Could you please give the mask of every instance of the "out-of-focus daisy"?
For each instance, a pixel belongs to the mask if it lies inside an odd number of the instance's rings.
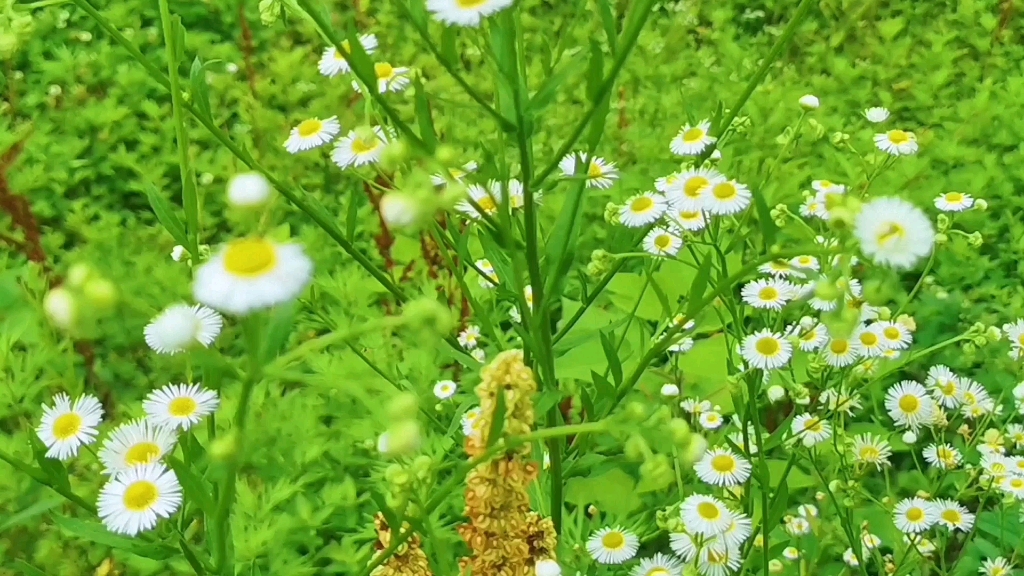
[[[819,396],[819,403],[823,405],[828,409],[833,411],[851,416],[862,407],[859,395],[855,392],[851,392],[845,385],[840,384],[839,386],[830,388],[823,390]]]
[[[111,432],[104,442],[98,455],[105,468],[104,473],[111,475],[120,474],[130,469],[159,461],[163,456],[172,451],[177,439],[174,429],[154,424],[144,419],[140,419],[123,424]]]
[[[53,406],[43,405],[43,415],[36,431],[37,435],[47,448],[46,457],[64,461],[76,456],[80,447],[95,442],[97,429],[102,420],[104,412],[100,403],[94,396],[86,395],[78,397],[73,403],[66,393],[59,393],[53,397]]]
[[[621,564],[633,558],[639,547],[639,539],[631,532],[617,526],[613,528],[605,527],[596,532],[587,540],[587,549],[593,559],[602,564]]]
[[[817,271],[821,268],[818,259],[813,256],[807,255],[803,255],[792,258],[790,261],[791,267],[812,271]]]
[[[742,211],[750,205],[752,194],[747,186],[734,180],[728,180],[713,184],[709,193],[704,194],[704,209],[714,215],[731,215]]]
[[[296,244],[278,244],[265,238],[253,237],[230,241],[206,263],[196,269],[193,290],[195,300],[222,312],[237,315],[243,315],[290,301],[299,296],[312,279],[313,263],[306,255],[301,246]]]
[[[676,334],[673,338],[672,343],[668,346],[667,351],[681,354],[687,352],[692,349],[695,343],[692,337],[687,336],[683,334]]]
[[[645,237],[643,241],[643,245],[646,252],[656,256],[675,256],[678,252],[682,245],[682,239],[665,228],[653,228]]]
[[[797,271],[793,267],[788,260],[778,259],[780,260],[773,260],[759,266],[758,271],[764,274],[769,274],[776,277],[788,277],[796,275]]]
[[[374,71],[377,84],[376,88],[380,94],[391,92],[400,92],[404,90],[411,84],[410,71],[409,67],[396,67],[387,62],[379,62],[374,64]],[[361,92],[363,88],[359,82],[353,81],[353,88]]]
[[[712,405],[710,401],[691,398],[686,398],[680,402],[680,407],[686,412],[690,414],[699,416],[701,414],[712,410]]]
[[[918,150],[917,138],[913,132],[896,129],[884,133],[876,134],[874,138],[875,145],[882,151],[895,156],[916,154]]]
[[[727,180],[722,174],[712,169],[697,168],[682,172],[677,181],[669,187],[666,197],[675,210],[702,211],[706,205],[706,195],[710,193],[714,186]]]
[[[745,361],[754,367],[764,370],[775,370],[787,364],[792,356],[792,344],[780,335],[768,329],[763,329],[744,338],[741,345],[741,354]]]
[[[962,459],[960,452],[950,444],[931,444],[924,449],[923,454],[926,461],[934,467],[946,470],[952,470],[959,466]]]
[[[481,408],[476,407],[466,411],[463,415],[460,422],[464,435],[471,437],[479,436],[482,427],[482,423],[486,421],[481,418]]]
[[[468,216],[475,219],[479,218],[483,215],[491,216],[495,215],[502,201],[501,187],[488,187],[478,184],[472,184],[466,188],[469,199],[460,201],[456,206],[456,209]]]
[[[692,562],[696,557],[699,549],[697,543],[691,535],[685,532],[676,532],[669,534],[670,538],[669,545],[673,552],[684,562]]]
[[[940,210],[946,212],[960,212],[968,209],[972,207],[974,203],[974,199],[971,195],[959,192],[950,192],[941,194],[934,199],[935,206]]]
[[[849,566],[854,568],[860,565],[858,560],[856,554],[852,548],[847,548],[844,552],[842,556],[844,562]]]
[[[434,396],[441,400],[448,400],[457,392],[457,384],[451,380],[441,380],[436,383],[433,389]]]
[[[854,232],[865,254],[877,264],[898,269],[907,269],[913,267],[917,262],[931,253],[935,238],[935,232],[931,222],[921,210],[907,201],[894,197],[885,197],[872,200],[863,205],[855,221]]]
[[[994,559],[987,559],[983,561],[979,571],[983,576],[1010,576],[1013,567],[1011,562],[1002,557],[998,557]]]
[[[197,384],[179,384],[166,386],[150,393],[143,402],[143,407],[148,419],[151,423],[169,428],[179,428],[186,430],[217,410],[221,401],[216,392],[204,388]]]
[[[474,161],[469,161],[460,168],[447,168],[448,177],[440,173],[432,175],[431,180],[435,186],[444,186],[450,181],[461,182],[467,175],[476,171],[479,165]]]
[[[182,499],[181,487],[174,473],[159,463],[153,463],[128,470],[110,480],[101,490],[97,505],[98,516],[110,532],[132,536],[154,528],[160,518],[168,518],[177,512],[181,505]]]
[[[824,203],[816,197],[810,197],[800,206],[799,210],[800,214],[806,218],[810,218],[814,217],[822,219],[828,219],[828,213]]]
[[[886,108],[882,107],[872,107],[864,110],[863,114],[867,120],[872,123],[881,123],[888,119],[890,114]]]
[[[785,529],[791,536],[799,536],[808,534],[812,531],[812,527],[809,521],[805,518],[797,516],[798,517],[789,517],[785,524]]]
[[[375,126],[371,128],[366,127],[350,131],[347,135],[338,140],[332,152],[331,157],[334,163],[342,169],[378,163],[388,141],[385,131],[381,126]]]
[[[775,310],[781,310],[785,304],[795,296],[795,287],[786,280],[772,279],[760,279],[747,283],[741,290],[741,297],[745,303],[755,308]]]
[[[852,440],[852,452],[857,463],[873,465],[877,469],[881,471],[882,467],[890,465],[889,458],[892,454],[890,444],[882,438],[868,434],[856,435]]]
[[[843,194],[847,191],[845,185],[835,183],[828,180],[814,180],[811,184],[812,188],[817,192],[821,193],[836,194]]]
[[[287,151],[294,154],[328,144],[337,136],[341,129],[340,124],[336,116],[332,116],[326,119],[322,120],[317,117],[306,119],[292,129],[289,136],[284,145]]]
[[[535,567],[535,576],[562,576],[562,571],[560,566],[555,560],[548,558],[537,560]]]
[[[957,530],[964,532],[969,532],[974,524],[975,516],[965,507],[953,500],[940,499],[935,502],[938,512],[938,522],[952,531]]]
[[[653,557],[641,560],[639,564],[631,571],[630,576],[681,576],[683,567],[683,564],[677,559],[661,553],[657,553]]]
[[[804,445],[809,447],[829,439],[832,433],[831,424],[827,421],[818,416],[808,413],[804,413],[795,417],[792,422],[791,427],[793,435],[799,439]]]
[[[671,189],[677,187],[681,174],[680,172],[675,172],[666,176],[655,179],[655,189],[662,193],[666,193]]]
[[[715,430],[722,426],[724,422],[721,414],[716,410],[712,410],[710,411],[702,412],[699,416],[698,420],[700,425],[707,430]]]
[[[324,50],[323,54],[319,62],[318,67],[321,74],[327,77],[334,77],[340,74],[345,74],[351,72],[351,67],[341,52],[332,46]],[[378,46],[378,41],[375,35],[371,34],[363,34],[359,36],[359,41],[363,49],[368,55],[374,53]],[[342,40],[342,47],[346,52],[351,50],[350,44],[348,40]]]
[[[919,498],[902,499],[896,506],[893,513],[893,519],[898,529],[907,534],[917,534],[925,531],[937,522],[939,517],[938,511],[933,503]]]
[[[739,569],[742,563],[742,558],[739,550],[734,549],[724,546],[720,548],[715,546],[704,546],[700,551],[697,566],[698,573],[708,576],[725,576],[734,572]]]
[[[714,448],[705,453],[703,457],[693,466],[698,477],[705,482],[717,486],[728,487],[740,485],[749,478],[751,471],[750,463],[727,448]]]
[[[646,192],[630,197],[622,207],[620,211],[620,220],[623,225],[634,228],[646,226],[656,221],[665,211],[668,204],[662,195],[652,192]]]
[[[427,8],[439,22],[451,26],[474,27],[479,26],[483,19],[507,8],[513,4],[513,0],[427,0]]]
[[[458,341],[462,347],[468,350],[474,349],[478,346],[481,333],[479,327],[475,325],[469,325],[458,334]]]
[[[484,274],[478,279],[481,287],[489,289],[494,288],[498,282],[498,278],[495,272],[493,265],[486,259],[482,259],[475,261],[475,271]]]
[[[848,366],[856,362],[859,356],[859,344],[846,338],[840,338],[832,337],[822,349],[822,354],[826,363],[832,367],[843,367]]]
[[[822,323],[817,323],[809,328],[805,329],[797,327],[797,345],[802,351],[809,352],[814,352],[823,346],[828,340],[828,335],[826,327]]]
[[[263,206],[270,198],[273,191],[271,184],[263,175],[257,172],[248,172],[234,175],[228,183],[227,192],[228,203],[232,206],[239,208],[253,208]]]
[[[671,151],[675,154],[683,156],[693,156],[701,154],[706,148],[718,139],[709,135],[711,125],[708,120],[704,120],[694,125],[686,124],[680,130],[670,144]]]
[[[930,422],[935,412],[935,404],[922,385],[910,380],[905,380],[893,386],[887,391],[885,399],[885,406],[890,416],[898,427],[916,429]]]
[[[959,406],[961,402],[961,392],[960,388],[959,377],[955,374],[947,367],[943,365],[936,365],[929,369],[925,383],[928,386],[935,401],[945,408],[955,408]]]
[[[705,537],[711,537],[723,533],[730,525],[735,517],[734,513],[726,507],[724,503],[716,498],[706,495],[694,494],[685,498],[680,507],[681,516],[684,526],[688,532],[701,535]]]
[[[670,209],[668,217],[671,224],[679,229],[691,232],[698,232],[706,227],[706,221],[704,212],[699,210],[694,211]]]
[[[559,166],[566,177],[582,176],[586,178],[586,187],[591,188],[607,189],[611,187],[619,177],[619,175],[614,162],[609,162],[599,157],[592,157],[586,171],[576,172],[583,163],[584,154],[576,153],[570,153],[560,161]]]
[[[203,305],[176,304],[167,308],[154,318],[144,329],[144,339],[150,348],[160,354],[176,354],[196,345],[207,347],[217,338],[223,326],[223,318],[215,311]]]

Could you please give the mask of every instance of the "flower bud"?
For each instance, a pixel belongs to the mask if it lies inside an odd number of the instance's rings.
[[[983,211],[988,209],[988,202],[983,199],[976,199],[973,207],[979,210]]]
[[[647,408],[642,403],[635,401],[631,401],[625,408],[625,413],[626,417],[635,422],[640,422],[647,418],[648,414]]]
[[[780,401],[786,397],[786,389],[780,385],[772,385],[766,390],[766,395],[770,403],[776,403]]]
[[[175,245],[172,249],[171,254],[170,254],[173,261],[178,262],[182,260],[182,258],[188,255],[188,252],[183,245]]]
[[[450,310],[432,298],[421,298],[409,302],[403,307],[402,316],[410,327],[417,328],[429,329],[439,334],[447,334],[455,327],[455,321]]]
[[[674,384],[668,383],[663,385],[660,392],[663,397],[667,397],[671,398],[676,397],[680,394],[680,390],[678,386]]]
[[[620,207],[612,202],[606,204],[604,212],[604,220],[609,224],[616,225],[620,224]]]
[[[904,443],[909,444],[913,444],[917,442],[918,436],[914,431],[908,430],[903,434],[901,438]]]
[[[232,459],[236,455],[238,448],[237,438],[233,431],[227,434],[218,436],[210,445],[209,452],[212,459],[216,461],[226,461]]]
[[[542,559],[537,562],[535,566],[535,572],[536,576],[561,576],[561,569],[558,563],[552,559]]]
[[[674,444],[679,447],[684,448],[689,444],[692,431],[686,421],[680,418],[675,418],[669,421],[668,426]]]
[[[82,291],[84,298],[99,311],[104,312],[111,310],[115,305],[118,299],[118,292],[116,287],[113,282],[104,278],[91,278],[84,286]]]
[[[388,432],[388,441],[387,446],[389,455],[404,455],[409,454],[417,450],[420,445],[420,432],[418,424],[415,420],[406,420],[392,425]]]
[[[643,461],[650,452],[650,449],[643,437],[637,434],[634,434],[629,437],[626,442],[623,449],[626,458],[633,461]]]
[[[254,172],[236,174],[228,183],[227,196],[229,204],[237,208],[249,209],[263,206],[270,198],[273,190],[269,182],[262,174]]]
[[[451,145],[442,144],[438,146],[435,152],[435,159],[445,167],[451,167],[456,165],[459,160],[459,155],[457,150]]]
[[[385,171],[392,172],[409,159],[409,149],[407,144],[402,140],[392,140],[386,145],[381,153],[379,164]],[[375,132],[371,137],[377,138]]]
[[[388,406],[388,417],[390,421],[402,421],[415,419],[419,408],[419,404],[417,396],[410,392],[403,392],[394,397],[390,402]]]
[[[769,574],[780,574],[785,571],[785,567],[781,561],[777,559],[771,559],[769,562]],[[783,552],[783,554],[787,559],[794,560],[798,559],[799,554],[794,547],[787,547]],[[791,553],[793,557],[789,557]]]
[[[707,449],[708,444],[703,436],[695,433],[696,434],[691,434],[688,444],[681,455],[682,460],[687,463],[692,463],[697,461],[703,456]]]
[[[396,191],[392,191],[385,194],[380,200],[379,207],[381,216],[388,227],[396,229],[411,228],[418,222],[421,212],[415,198],[408,194]]]
[[[43,304],[44,310],[51,323],[56,327],[65,330],[73,330],[77,317],[77,305],[74,296],[66,289],[62,287],[58,287],[48,292],[44,299]]]
[[[67,276],[67,284],[69,287],[78,289],[82,288],[93,274],[92,267],[84,263],[80,263],[72,266],[69,270]]]
[[[808,94],[801,97],[798,102],[801,107],[806,110],[811,110],[816,109],[820,106],[820,102],[818,98],[813,95]]]

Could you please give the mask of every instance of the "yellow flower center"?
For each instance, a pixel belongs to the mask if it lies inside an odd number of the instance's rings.
[[[870,446],[865,446],[860,449],[859,455],[862,460],[869,461],[873,461],[877,460],[880,456],[880,451],[876,447],[868,445]]]
[[[938,384],[938,388],[944,396],[953,396],[956,392],[956,386],[953,380],[947,380]]]
[[[824,180],[820,182],[820,186],[822,189],[826,189],[826,190],[832,187],[833,185],[830,181]]]
[[[277,256],[273,245],[264,239],[254,238],[250,239],[235,240],[229,243],[225,252],[224,261],[224,266],[227,272],[236,276],[249,277],[259,277],[274,269],[277,263]]]
[[[902,335],[900,330],[893,326],[887,326],[883,331],[883,336],[889,340],[896,341],[900,339]]]
[[[615,530],[604,535],[601,541],[604,548],[612,550],[619,550],[625,546],[626,540],[623,534]]]
[[[1018,478],[1013,478],[1010,482],[1011,488],[1018,489],[1024,488],[1024,479]]]
[[[679,214],[680,219],[684,221],[694,221],[699,220],[702,216],[701,212],[681,211]]]
[[[959,511],[952,509],[945,509],[941,514],[942,519],[952,524],[958,524],[962,521],[962,517]]]
[[[689,178],[684,185],[684,194],[690,198],[699,198],[704,190],[710,185],[710,181],[705,176],[694,176]]]
[[[892,130],[888,132],[888,137],[889,141],[896,145],[900,145],[905,144],[911,141],[911,137],[906,131],[900,130]]]
[[[378,79],[386,80],[390,80],[394,76],[395,72],[393,66],[386,62],[381,62],[374,65],[375,73]]]
[[[721,454],[712,458],[711,463],[711,467],[716,471],[720,473],[732,473],[736,468],[736,460],[732,456]]]
[[[781,347],[777,339],[770,337],[764,337],[757,340],[755,348],[758,353],[764,356],[774,356],[780,352]]]
[[[634,199],[630,204],[630,210],[635,213],[642,214],[650,211],[654,208],[655,204],[654,200],[647,196],[641,196]]]
[[[954,204],[958,204],[964,201],[964,194],[957,192],[950,192],[945,195],[945,200],[949,203]]]
[[[341,42],[341,46],[345,53],[351,53],[351,45],[347,39]],[[336,60],[341,61],[345,61],[342,51],[336,50],[334,56]]]
[[[1024,346],[1024,333],[1023,333],[1017,337],[1017,342],[1022,346]]]
[[[811,418],[804,423],[803,428],[805,432],[817,433],[823,430],[822,421],[818,418]]]
[[[767,302],[773,302],[779,298],[779,293],[777,289],[771,286],[763,287],[758,294],[759,300]]]
[[[132,512],[144,512],[150,509],[157,503],[160,494],[158,487],[152,482],[144,480],[131,484],[125,491],[123,498],[123,502],[126,509]]]
[[[198,408],[198,403],[191,397],[184,396],[173,399],[169,404],[168,410],[171,415],[178,418],[186,418],[194,414]]]
[[[905,515],[908,520],[915,523],[919,522],[923,520],[925,516],[924,511],[920,508],[915,507],[908,509]]]
[[[843,355],[847,353],[849,349],[849,343],[844,339],[836,339],[829,344],[829,348],[832,353],[836,355]]]
[[[456,0],[457,5],[461,8],[469,10],[478,8],[486,4],[488,0]]]
[[[647,572],[645,576],[670,576],[670,572],[664,568],[660,567],[656,567]]]
[[[485,213],[490,214],[496,212],[497,208],[497,204],[493,198],[489,194],[476,201],[479,206]]]
[[[920,409],[920,400],[915,396],[911,394],[905,394],[898,400],[898,405],[901,411],[908,414],[914,414]]]
[[[936,453],[937,458],[942,462],[947,465],[952,465],[955,461],[955,457],[953,452],[947,448],[943,447],[939,447]]]
[[[738,196],[738,191],[736,186],[731,182],[723,182],[714,186],[712,190],[713,195],[719,200],[723,201],[732,200]]]
[[[880,245],[885,245],[895,240],[902,239],[906,237],[906,229],[901,225],[891,221],[878,235],[877,239]]]
[[[706,520],[713,521],[719,519],[721,515],[721,511],[717,505],[711,502],[701,502],[697,507],[697,512],[700,517]]]
[[[810,342],[815,340],[817,336],[816,331],[812,329],[804,333],[800,336],[800,340],[804,342]]]
[[[603,170],[600,165],[593,161],[591,161],[588,171],[588,176],[591,178],[598,178],[603,176],[604,174]]]
[[[297,128],[299,136],[303,138],[308,138],[318,134],[323,130],[324,125],[321,120],[314,118],[302,121]]]
[[[863,332],[860,336],[860,340],[862,344],[868,347],[875,347],[879,342],[879,338],[875,333],[871,332]]]
[[[802,267],[810,267],[813,263],[813,258],[809,256],[802,256],[797,258],[797,263]]]
[[[672,243],[672,238],[668,235],[660,235],[655,238],[654,243],[655,247],[661,250],[665,250],[671,247]]]
[[[371,152],[377,149],[380,143],[380,142],[374,135],[369,138],[362,138],[358,137],[354,138],[351,145],[353,153],[360,155]]]
[[[77,435],[80,431],[83,425],[83,421],[80,415],[74,412],[70,412],[62,415],[54,421],[52,432],[55,438],[59,441],[65,441]]]
[[[705,133],[703,129],[699,127],[694,127],[685,131],[682,136],[684,143],[691,144],[699,142],[705,137]]]
[[[787,262],[780,260],[776,260],[769,263],[769,267],[773,270],[780,272],[787,272],[791,270],[791,266]]]
[[[155,443],[149,442],[141,442],[134,445],[126,452],[124,461],[127,465],[132,466],[144,465],[154,462],[161,454],[161,449]]]

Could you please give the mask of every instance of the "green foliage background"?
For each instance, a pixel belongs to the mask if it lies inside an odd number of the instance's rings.
[[[971,213],[963,220],[986,238],[980,254],[961,245],[944,252],[916,311],[921,345],[942,339],[974,321],[995,322],[1024,315],[1024,293],[1020,281],[1024,259],[1024,68],[1023,24],[1014,15],[1012,0],[919,1],[823,0],[743,111],[750,126],[726,148],[722,171],[755,174],[781,147],[775,138],[794,122],[799,95],[815,93],[823,105],[810,115],[823,127],[817,135],[805,124],[805,138],[766,189],[770,205],[795,202],[813,178],[848,181],[858,170],[829,142],[832,132],[848,132],[857,147],[869,145],[871,128],[858,114],[868,106],[885,105],[899,125],[917,131],[923,153],[902,160],[875,185],[927,205],[938,193],[959,189],[990,201],[987,214]],[[84,261],[118,284],[123,298],[117,315],[102,324],[91,369],[49,330],[37,305],[45,289],[42,269],[8,245],[0,248],[0,447],[25,457],[41,403],[57,390],[99,385],[116,399],[116,419],[137,415],[143,394],[183,375],[182,362],[149,354],[142,337],[142,326],[167,303],[188,297],[188,268],[169,259],[173,240],[158,226],[143,192],[151,184],[177,202],[180,192],[170,99],[90,18],[66,4],[31,10],[34,28],[0,76],[0,151],[23,139],[25,148],[7,175],[11,190],[28,199],[40,224],[49,265],[58,273]],[[355,486],[379,480],[381,470],[371,455],[380,402],[394,388],[350,351],[320,355],[290,380],[260,392],[254,410],[262,425],[252,429],[250,465],[235,518],[240,557],[270,574],[300,575],[352,569],[351,560],[371,541],[373,502],[357,499]],[[602,208],[675,168],[666,144],[682,122],[711,116],[714,101],[734,101],[797,3],[787,0],[665,3],[642,36],[626,68],[599,154],[618,163],[625,173],[619,186],[587,197],[589,225],[577,259],[608,243]],[[343,220],[350,202],[358,202],[357,244],[373,255],[377,220],[356,182],[326,173],[317,154],[290,156],[280,146],[290,127],[306,116],[338,114],[344,127],[359,121],[362,111],[346,81],[327,82],[315,69],[322,46],[306,24],[262,26],[253,4],[211,0],[171,3],[188,31],[186,51],[212,61],[207,77],[217,123],[247,144],[271,170],[303,184]],[[13,559],[24,559],[56,576],[85,574],[111,553],[108,548],[86,543],[50,521],[47,513],[64,505],[60,498],[0,465],[0,576],[20,574]],[[319,272],[310,301],[301,303],[296,342],[327,326],[348,326],[382,316],[382,289],[294,209],[287,209],[289,231],[311,248]],[[431,57],[412,40],[414,34],[385,0],[375,0],[359,8],[367,30],[375,32],[390,63],[420,68],[435,103],[437,130],[470,161],[496,139]],[[583,111],[587,45],[601,25],[554,2],[524,0],[538,58],[529,67],[536,86],[550,73],[544,63],[554,38],[578,48],[536,143],[551,152]],[[190,131],[208,241],[223,239],[231,228],[222,216],[224,183],[242,167],[203,130]],[[411,334],[362,343],[376,364],[389,366],[431,406],[431,386],[450,359],[420,350]],[[154,2],[118,0],[99,7],[153,62],[164,62],[159,16]],[[585,377],[606,367],[597,341],[559,357],[559,373]],[[599,326],[616,310],[631,307],[629,277],[624,277],[586,321]],[[186,567],[114,554],[130,574],[189,573]],[[935,359],[966,372],[1009,362],[995,352]],[[400,238],[394,252],[400,266],[420,256],[416,241]],[[98,469],[72,469],[83,492],[98,488]],[[249,86],[242,29],[252,29],[253,90]],[[541,218],[552,220],[561,200],[556,195],[547,200]],[[426,544],[447,551],[456,542],[451,533]],[[489,77],[468,73],[483,93],[491,92]],[[587,480],[580,477],[573,492],[586,502]],[[458,415],[448,407],[436,415],[443,426]],[[219,347],[229,353],[238,340],[227,332]],[[462,46],[468,70],[476,64],[471,46]],[[406,97],[398,109],[412,118],[412,99]],[[351,9],[350,2],[334,2],[335,15]],[[429,447],[427,453],[441,454],[453,441]],[[9,217],[0,214],[0,232],[12,229]],[[461,385],[468,391],[476,376],[467,371]],[[725,375],[702,372],[710,386]]]

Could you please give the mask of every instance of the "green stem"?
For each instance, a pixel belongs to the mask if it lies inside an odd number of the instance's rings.
[[[606,273],[588,296],[589,296],[576,311],[563,325],[555,335],[553,339],[553,344],[557,344],[573,327],[577,323],[608,285],[615,276],[626,264],[626,260],[617,260],[611,269]]]
[[[33,468],[17,459],[8,453],[0,449],[0,459],[6,462],[20,472],[28,476],[33,480],[38,483],[49,488],[80,508],[94,515],[97,513],[96,506],[86,501],[66,488],[52,484],[47,478]]]

